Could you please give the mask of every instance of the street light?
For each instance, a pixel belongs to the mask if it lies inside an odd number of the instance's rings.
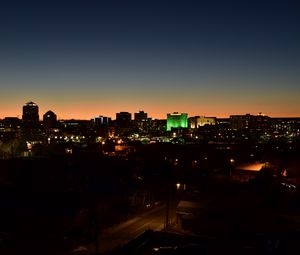
[[[229,174],[230,177],[231,175],[233,166],[234,166],[235,161],[232,157],[230,160]]]

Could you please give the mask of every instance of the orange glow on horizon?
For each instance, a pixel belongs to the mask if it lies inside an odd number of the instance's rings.
[[[80,105],[76,106],[60,107],[44,107],[39,105],[39,111],[40,119],[42,119],[43,114],[50,110],[57,114],[58,119],[84,119],[88,120],[100,115],[111,117],[111,118],[115,120],[116,112],[127,111],[132,113],[132,117],[134,117],[134,113],[138,112],[142,110],[148,113],[148,117],[155,119],[166,119],[167,113],[171,113],[175,111],[181,112],[188,113],[188,116],[201,116],[223,118],[228,118],[232,115],[243,115],[247,113],[254,115],[260,114],[259,112],[244,110],[246,111],[231,112],[227,111],[221,112],[216,109],[204,110],[203,107],[198,107],[203,109],[202,111],[195,111],[195,109],[188,110],[187,108],[183,109],[180,107],[171,107],[169,106],[164,109],[157,107],[151,107],[151,109],[144,107],[120,107],[118,106],[102,108],[103,107],[83,107]],[[8,109],[2,109],[0,113],[0,119],[7,117],[15,117],[22,118],[22,104],[21,107],[16,107]],[[265,115],[272,117],[300,117],[300,113],[282,113],[284,112],[276,114],[276,113],[271,114],[265,113]],[[98,108],[100,110],[94,110]]]

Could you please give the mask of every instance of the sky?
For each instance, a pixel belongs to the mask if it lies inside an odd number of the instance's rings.
[[[22,116],[22,106],[29,101],[33,101],[40,106],[40,115],[51,109],[62,119],[74,118],[83,119],[90,119],[98,115],[115,117],[116,112],[125,111],[134,112],[145,110],[152,118],[165,118],[168,112],[186,112],[191,116],[200,115],[222,117],[227,117],[231,114],[262,113],[275,117],[300,117],[300,1],[278,0],[219,0],[181,0],[141,0],[137,1],[117,0],[50,0],[37,1],[27,0],[1,0],[0,5],[0,119],[9,116]]]

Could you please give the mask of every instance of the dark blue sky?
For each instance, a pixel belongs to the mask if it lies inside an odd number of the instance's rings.
[[[300,49],[300,4],[296,1],[246,1],[163,1],[90,0],[74,1],[24,1],[2,0],[0,4],[0,117],[20,114],[21,105],[29,100],[37,101],[42,110],[52,109],[62,117],[88,118],[98,114],[112,115],[117,111],[135,111],[143,109],[155,117],[163,117],[166,112],[175,111],[184,111],[193,114],[222,116],[231,114],[262,111],[272,116],[300,116]]]

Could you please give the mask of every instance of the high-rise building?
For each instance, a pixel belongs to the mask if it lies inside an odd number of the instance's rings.
[[[119,112],[121,113],[116,113],[116,123],[117,127],[122,128],[130,128],[131,124],[131,120],[132,116],[131,113],[127,112]]]
[[[43,116],[43,124],[45,128],[45,129],[49,130],[53,128],[57,127],[57,116],[54,112],[50,111],[46,112]]]
[[[148,114],[143,111],[139,111],[139,112],[134,114],[134,121],[136,129],[140,132],[147,132],[149,130],[150,120],[148,117]]]
[[[116,126],[116,133],[122,136],[123,135],[127,135],[131,132],[132,126],[131,115],[132,117],[131,113],[127,112],[119,112],[121,113],[116,113],[115,128]]]
[[[167,115],[167,131],[171,131],[173,127],[174,128],[188,128],[188,114],[186,113],[182,113],[174,112],[173,114],[169,113]]]
[[[39,126],[39,109],[38,105],[31,101],[31,102],[26,103],[23,107],[23,114],[22,119],[23,123],[23,127],[28,130],[35,129],[37,129]]]
[[[139,122],[146,121],[148,117],[148,114],[143,111],[139,111],[139,112],[134,114],[134,118],[136,122]]]

